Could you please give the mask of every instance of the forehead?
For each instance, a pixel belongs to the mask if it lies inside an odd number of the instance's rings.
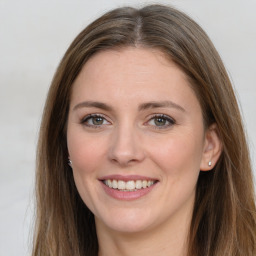
[[[137,84],[141,82],[153,81],[161,79],[161,80],[165,80],[169,78],[187,80],[186,76],[176,64],[166,57],[164,53],[158,49],[146,48],[124,47],[115,49],[101,51],[92,56],[86,63],[79,74],[74,83],[74,87],[78,84],[84,84],[94,82],[95,85],[98,82],[102,83],[102,79],[108,79],[104,81],[104,85],[110,80],[120,82],[120,87],[122,87],[123,78],[127,84],[131,80],[132,82]]]
[[[186,75],[176,64],[166,57],[164,53],[158,49],[144,48],[127,47],[125,48],[102,51],[91,57],[84,66],[74,83],[73,88],[72,99],[78,101],[83,99],[88,100],[92,97],[96,100],[103,101],[116,99],[124,100],[129,99],[131,101],[139,99],[147,101],[159,99],[164,100],[169,100],[174,97],[177,101],[183,101],[188,98],[195,97],[194,93],[188,80]]]
[[[171,67],[177,69],[185,78],[185,74],[179,68],[164,52],[159,49],[155,48],[135,47],[130,46],[126,47],[123,47],[106,50],[100,51],[95,54],[87,61],[82,70],[84,69],[92,71],[98,71],[94,68],[104,68],[100,69],[102,73],[105,69],[107,72],[109,67],[121,71],[119,75],[126,74],[131,70],[134,74],[134,69],[137,68],[137,73],[146,72],[151,68],[155,66],[159,67],[161,66],[162,71]],[[122,69],[125,65],[126,69]]]

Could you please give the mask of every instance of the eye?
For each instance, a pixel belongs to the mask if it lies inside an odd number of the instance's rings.
[[[158,129],[168,128],[169,127],[175,124],[175,120],[168,116],[167,115],[159,114],[154,116],[148,121],[148,125],[153,126]]]
[[[107,119],[102,116],[98,114],[91,114],[87,116],[80,122],[83,124],[90,127],[96,127],[94,128],[99,127],[105,125],[109,125],[110,123],[110,122],[106,120]]]

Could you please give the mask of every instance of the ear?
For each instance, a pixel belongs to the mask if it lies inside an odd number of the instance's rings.
[[[216,164],[221,154],[222,150],[222,144],[218,134],[218,129],[216,124],[213,124],[206,130],[205,135],[205,139],[204,144],[203,153],[200,166],[200,170],[203,171],[208,171],[212,169]]]

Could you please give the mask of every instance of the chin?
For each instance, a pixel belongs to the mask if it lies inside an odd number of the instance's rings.
[[[142,232],[146,230],[151,226],[153,221],[148,218],[150,216],[145,215],[145,211],[141,210],[140,210],[138,214],[138,211],[129,211],[117,213],[117,211],[115,214],[109,215],[109,217],[105,216],[102,218],[95,217],[96,225],[102,225],[111,230],[123,233],[133,233]]]
[[[139,233],[144,231],[147,230],[148,226],[148,225],[141,223],[137,223],[131,222],[133,223],[123,221],[119,221],[121,222],[111,223],[108,226],[108,228],[117,232],[124,233]]]

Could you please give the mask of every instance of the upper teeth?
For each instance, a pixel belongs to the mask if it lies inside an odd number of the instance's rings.
[[[150,181],[144,180],[135,180],[137,181],[131,180],[126,182],[122,180],[113,180],[107,179],[109,180],[104,180],[104,184],[111,188],[121,190],[126,190],[130,191],[144,188],[152,186],[155,182],[151,180]]]

